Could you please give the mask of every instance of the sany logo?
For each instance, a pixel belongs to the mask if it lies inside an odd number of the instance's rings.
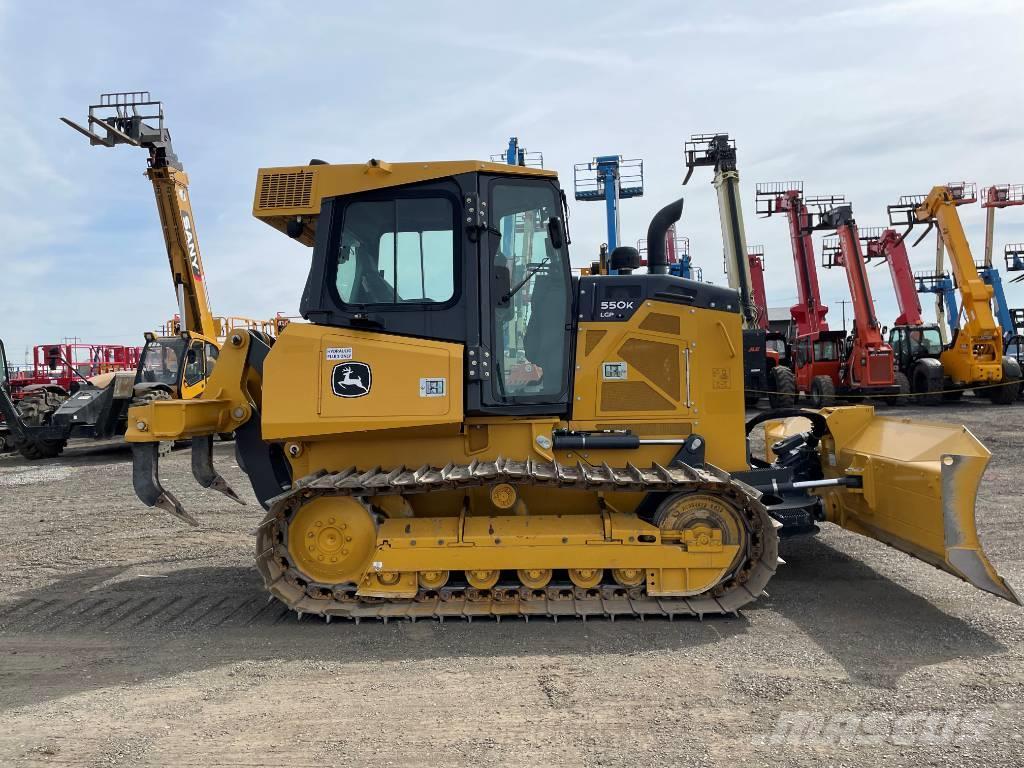
[[[183,226],[186,238],[186,246],[191,267],[195,279],[202,281],[203,277],[200,268],[198,251],[190,217],[188,214],[182,214]]]
[[[630,310],[634,308],[635,302],[631,301],[623,301],[602,301],[600,308],[602,310]]]

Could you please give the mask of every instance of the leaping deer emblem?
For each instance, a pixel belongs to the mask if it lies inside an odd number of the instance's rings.
[[[353,376],[351,367],[347,366],[341,369],[343,377],[339,382],[339,386],[354,386],[365,392],[369,390],[363,382],[361,378],[357,376]]]

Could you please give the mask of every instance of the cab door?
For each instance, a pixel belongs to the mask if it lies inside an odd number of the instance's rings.
[[[182,367],[182,377],[180,387],[180,399],[189,400],[199,397],[205,389],[207,378],[207,361],[204,341],[192,339],[186,352],[184,363]]]
[[[481,238],[486,269],[481,270],[481,295],[490,299],[483,302],[481,319],[484,362],[490,361],[481,399],[487,411],[534,415],[567,414],[570,385],[572,282],[562,220],[561,196],[555,180],[495,176],[481,179],[488,205],[490,238]]]

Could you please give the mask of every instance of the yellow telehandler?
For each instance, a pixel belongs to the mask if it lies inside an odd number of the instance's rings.
[[[779,536],[813,533],[825,521],[878,539],[1009,601],[1020,602],[980,549],[973,502],[990,453],[963,427],[876,417],[869,406],[766,412],[744,425],[744,376],[741,311],[736,291],[669,275],[663,245],[667,229],[682,215],[682,199],[658,211],[647,231],[649,274],[635,274],[640,258],[632,248],[617,248],[608,257],[608,273],[572,276],[566,203],[554,171],[475,161],[390,163],[371,159],[367,164],[325,164],[259,170],[254,216],[312,249],[312,261],[300,308],[308,324],[289,324],[275,341],[245,330],[230,334],[206,390],[197,399],[159,401],[131,409],[128,439],[133,445],[134,486],[141,501],[198,524],[159,480],[157,441],[192,437],[194,474],[202,485],[231,492],[210,461],[209,441],[218,433],[235,430],[237,457],[266,513],[258,528],[256,562],[270,592],[300,614],[350,618],[515,616],[666,615],[732,613],[759,596],[778,566]],[[751,458],[747,434],[766,421],[770,462]]]

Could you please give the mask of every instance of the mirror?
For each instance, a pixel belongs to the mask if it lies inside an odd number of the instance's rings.
[[[494,265],[493,272],[492,297],[499,305],[503,306],[508,303],[508,297],[512,290],[511,283],[511,274],[509,268],[503,265]]]
[[[548,219],[547,226],[549,240],[553,248],[557,249],[562,248],[565,244],[565,237],[563,225],[561,217],[553,216]]]

